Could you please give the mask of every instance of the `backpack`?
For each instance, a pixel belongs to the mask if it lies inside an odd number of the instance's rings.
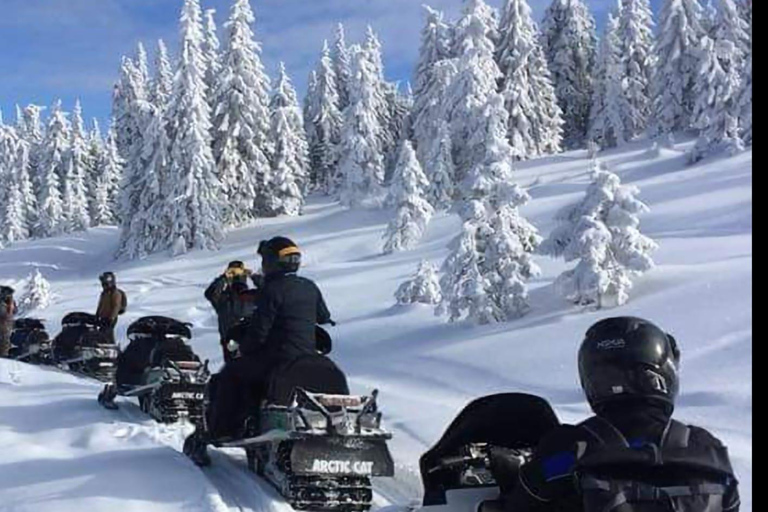
[[[125,293],[121,290],[117,289],[119,290],[117,290],[120,295],[121,303],[120,308],[118,312],[118,315],[122,315],[126,312],[127,308],[127,297]]]
[[[577,487],[582,498],[584,512],[722,512],[724,499],[730,485],[735,479],[725,447],[694,446],[689,443],[691,432],[690,427],[671,419],[658,446],[654,444],[632,447],[618,429],[605,419],[593,417],[578,426],[597,442],[587,444],[576,464],[575,471]]]

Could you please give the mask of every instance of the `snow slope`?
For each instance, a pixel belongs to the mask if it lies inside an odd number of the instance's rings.
[[[417,499],[421,488],[415,470],[419,455],[435,441],[463,405],[479,395],[503,391],[523,391],[541,394],[553,403],[563,421],[579,421],[589,413],[579,388],[575,359],[580,338],[591,323],[607,315],[632,314],[649,318],[676,334],[683,351],[682,393],[677,417],[710,429],[729,445],[742,486],[744,511],[752,511],[752,270],[752,153],[706,161],[692,168],[685,165],[686,142],[674,150],[652,148],[641,142],[602,156],[624,182],[637,184],[652,211],[642,218],[641,229],[662,245],[655,257],[659,267],[639,280],[626,307],[600,312],[580,310],[555,296],[550,284],[565,267],[564,263],[539,256],[544,273],[531,287],[532,314],[513,323],[483,327],[447,324],[426,307],[395,307],[393,293],[424,257],[439,265],[460,225],[455,217],[437,216],[417,251],[381,256],[382,235],[390,212],[346,211],[324,198],[311,201],[303,218],[262,220],[256,226],[231,233],[222,252],[197,252],[173,259],[158,255],[141,262],[112,262],[118,231],[106,227],[82,235],[23,243],[0,252],[0,282],[14,283],[38,266],[58,295],[53,305],[40,313],[54,334],[65,311],[95,309],[99,288],[96,276],[106,269],[116,270],[120,286],[128,292],[129,312],[120,320],[120,339],[131,320],[150,313],[173,316],[194,323],[195,349],[217,366],[221,363],[214,317],[201,292],[232,258],[257,264],[255,250],[258,241],[280,233],[295,238],[305,250],[306,274],[318,281],[337,320],[335,355],[358,392],[378,387],[387,423],[396,436],[392,446],[401,474],[396,482],[378,482],[378,504],[405,503]],[[179,453],[184,427],[159,427],[130,405],[113,414],[96,406],[97,385],[57,372],[0,360],[0,510],[143,510],[287,510],[274,491],[245,472],[240,453],[215,453],[213,469],[199,471]],[[585,152],[572,152],[519,165],[518,178],[535,199],[523,211],[545,236],[552,229],[555,210],[579,198],[586,185],[589,165]]]

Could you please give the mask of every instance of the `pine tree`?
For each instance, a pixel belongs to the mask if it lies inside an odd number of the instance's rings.
[[[206,98],[204,79],[205,65],[201,50],[203,35],[199,0],[185,0],[181,18],[181,54],[173,90],[168,109],[168,131],[170,139],[168,181],[164,194],[168,201],[165,218],[168,234],[165,240],[167,248],[176,247],[183,244],[186,248],[217,249],[222,238],[220,209],[221,185],[216,176],[216,167],[211,148],[210,110]],[[237,2],[236,7],[244,2]]]
[[[392,84],[387,83],[384,77],[384,68],[382,54],[382,46],[377,35],[370,25],[368,25],[366,39],[363,49],[363,54],[368,60],[370,65],[372,81],[372,103],[381,129],[379,133],[379,145],[384,157],[384,166],[377,178],[380,183],[384,183],[391,174],[393,163],[393,155],[396,155],[398,141],[398,120],[393,117],[393,104],[396,93],[392,89]]]
[[[23,175],[28,167],[29,144],[20,137],[13,128],[0,124],[0,247],[28,238],[30,234],[27,217],[27,208],[22,188]]]
[[[652,103],[653,134],[669,136],[675,131],[686,130],[691,127],[693,107],[695,100],[693,88],[698,78],[698,63],[697,46],[704,36],[704,30],[701,24],[702,9],[697,0],[666,0],[660,15],[659,32],[654,52],[657,65],[652,84],[653,105]]]
[[[95,225],[113,225],[117,223],[117,214],[119,207],[120,184],[123,176],[124,160],[120,157],[117,147],[115,129],[110,129],[106,138],[100,160],[98,161],[95,197],[95,209],[93,220]]]
[[[51,304],[53,297],[50,284],[42,275],[37,268],[27,278],[24,288],[17,302],[18,314],[23,317],[33,311],[45,309]]]
[[[390,253],[414,248],[423,236],[434,212],[433,208],[425,198],[425,190],[430,185],[423,172],[410,142],[405,140],[402,145],[397,163],[392,186],[389,193],[388,202],[396,207],[396,212],[389,224],[385,233],[384,253]]]
[[[338,148],[343,120],[339,107],[338,85],[327,41],[324,45],[322,54],[315,77],[314,88],[311,95],[308,95],[307,120],[310,159],[311,163],[313,186],[328,194],[333,193],[335,189],[334,177],[338,161]]]
[[[65,228],[64,206],[62,202],[62,178],[66,172],[67,157],[69,152],[70,128],[69,122],[60,107],[60,103],[56,103],[52,109],[48,123],[45,137],[41,145],[41,155],[39,164],[40,180],[40,186],[38,199],[39,211],[38,225],[35,231],[39,237],[47,237],[56,236],[64,232]]]
[[[269,179],[271,156],[269,102],[269,80],[260,59],[260,46],[255,40],[251,27],[255,19],[248,0],[237,0],[232,7],[229,20],[226,25],[227,36],[222,61],[222,69],[215,101],[213,151],[225,199],[223,218],[225,226],[237,226],[247,223],[266,211],[267,196],[265,187]]]
[[[91,224],[88,201],[88,174],[92,165],[82,115],[82,109],[78,99],[72,114],[72,126],[66,166],[66,173],[63,199],[65,215],[67,219],[66,231],[85,231]]]
[[[272,215],[300,215],[304,202],[304,195],[308,179],[308,149],[296,93],[285,70],[284,64],[280,63],[278,83],[270,105],[272,127],[271,138],[274,143],[274,154],[272,164],[271,180],[268,184],[270,201],[268,205],[269,211]]]
[[[465,0],[464,12],[473,12],[480,19],[485,30],[485,35],[495,46],[498,42],[500,37],[499,30],[499,18],[497,10],[491,6],[484,0]],[[462,35],[468,28],[471,23],[471,19],[466,16],[462,16],[457,22],[454,28],[454,39],[453,56],[457,57],[461,56],[465,48],[461,41]]]
[[[173,85],[173,73],[166,45],[161,38],[157,44],[157,51],[155,61],[155,76],[152,85],[150,98],[152,103],[159,108],[163,109],[165,108],[172,93]]]
[[[44,135],[43,125],[41,119],[41,114],[45,107],[31,104],[22,109],[17,107],[17,132],[19,136],[29,144],[29,175],[35,198],[40,188],[40,182],[39,163],[41,152],[41,145]],[[30,219],[32,225],[36,224],[36,220]]]
[[[648,211],[648,207],[636,198],[639,192],[636,186],[621,185],[620,178],[611,172],[595,168],[585,196],[579,203],[565,207],[557,214],[558,226],[540,247],[540,251],[553,257],[564,258],[567,262],[578,261],[576,267],[563,273],[555,282],[555,287],[563,296],[580,305],[595,305],[599,308],[612,304],[622,305],[628,300],[633,278],[653,268],[654,264],[650,254],[659,247],[654,241],[640,233],[638,215]]]
[[[592,78],[597,43],[595,21],[582,0],[553,0],[546,12],[542,27],[542,45],[549,65],[556,94],[563,113],[564,125],[564,139],[567,147],[578,147],[584,142],[587,133],[593,85]]]
[[[451,84],[458,71],[457,66],[458,62],[454,59],[446,59],[435,63],[422,92],[416,97],[412,122],[413,135],[416,142],[417,157],[425,170],[430,174],[431,158],[437,151],[435,146],[442,143],[438,133],[439,124],[446,122],[446,107]]]
[[[494,45],[488,34],[490,30],[483,15],[483,0],[477,0],[468,3],[459,26],[463,27],[461,33],[457,34],[457,43],[461,49],[458,73],[451,84],[446,103],[446,114],[451,123],[451,129],[457,182],[462,181],[469,171],[482,156],[483,148],[472,142],[480,131],[477,126],[483,122],[479,113],[486,105],[490,96],[496,92],[497,80],[501,77],[501,73],[494,59]]]
[[[715,20],[715,34],[712,38],[732,42],[736,47],[735,57],[739,68],[743,68],[745,57],[752,45],[750,23],[743,16],[743,9],[740,9],[735,0],[719,0],[719,6]]]
[[[624,0],[619,20],[619,34],[617,38],[620,45],[622,73],[621,77],[628,110],[626,116],[626,128],[630,137],[635,137],[644,133],[647,127],[651,109],[651,97],[650,86],[654,67],[653,52],[654,37],[653,32],[654,22],[649,0]]]
[[[345,33],[343,24],[339,23],[336,29],[335,40],[331,57],[333,62],[334,70],[337,80],[339,103],[339,111],[343,113],[350,102],[350,85],[352,70],[351,58],[349,52],[345,39]]]
[[[433,305],[439,304],[442,300],[442,295],[437,270],[429,261],[422,260],[415,275],[399,286],[395,294],[396,299],[398,304],[412,304],[417,303]]]
[[[217,30],[214,17],[216,12],[215,9],[207,9],[204,14],[205,22],[205,27],[203,43],[201,48],[205,65],[205,73],[204,82],[208,93],[209,103],[212,109],[215,108],[215,92],[222,65],[220,59],[220,42],[217,35]]]
[[[426,168],[428,177],[429,187],[427,193],[427,198],[432,206],[438,210],[448,210],[452,205],[456,193],[455,168],[453,164],[451,135],[448,124],[444,120],[439,122],[436,138],[436,142],[431,145],[432,151],[428,158],[429,163]]]
[[[344,206],[355,208],[375,202],[381,194],[381,183],[384,173],[384,161],[381,143],[383,130],[377,114],[378,98],[376,71],[366,52],[360,48],[352,47],[353,59],[350,86],[350,103],[344,113],[341,141],[339,148],[339,173],[338,180],[340,184],[339,195],[340,201]]]
[[[501,37],[497,52],[497,59],[503,76],[500,89],[504,97],[509,115],[508,137],[516,158],[522,159],[559,151],[562,138],[562,114],[557,103],[548,68],[539,45],[536,27],[531,17],[530,8],[525,0],[507,0],[501,22]]]
[[[630,106],[624,90],[622,77],[624,69],[622,62],[620,31],[618,20],[613,14],[610,14],[601,43],[598,63],[595,75],[595,83],[590,120],[589,139],[602,147],[615,147],[625,143],[628,137],[632,135],[634,125],[629,114]]]
[[[145,91],[150,82],[148,59],[147,54],[142,42],[138,42],[135,64],[138,75],[138,79]]]
[[[752,48],[750,44],[745,61],[745,68],[743,73],[741,91],[739,97],[739,121],[742,139],[745,145],[751,146],[753,138],[752,133],[752,113],[753,109],[752,92]]]

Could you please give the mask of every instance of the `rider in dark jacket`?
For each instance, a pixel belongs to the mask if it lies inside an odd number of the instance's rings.
[[[562,425],[544,436],[535,451],[533,460],[521,467],[517,482],[502,482],[503,491],[508,492],[503,501],[507,512],[584,512],[583,499],[577,492],[573,471],[585,453],[589,454],[601,434],[596,432],[605,428],[619,432],[630,448],[642,449],[650,444],[661,446],[669,431],[678,385],[677,370],[681,354],[673,337],[647,321],[629,316],[599,321],[587,333],[578,359],[582,385],[596,416],[578,425]],[[724,454],[722,442],[702,428],[689,426],[687,444],[693,451],[712,449]],[[701,508],[707,511],[738,511],[740,503],[736,478],[726,478],[721,508]],[[724,467],[730,469],[727,455],[722,455]]]

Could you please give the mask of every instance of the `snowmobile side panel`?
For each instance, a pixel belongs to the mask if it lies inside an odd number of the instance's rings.
[[[306,476],[341,476],[390,477],[394,476],[394,463],[386,444],[382,441],[367,440],[363,438],[347,437],[320,437],[313,439],[305,439],[294,442],[291,453],[291,467],[294,474]]]

